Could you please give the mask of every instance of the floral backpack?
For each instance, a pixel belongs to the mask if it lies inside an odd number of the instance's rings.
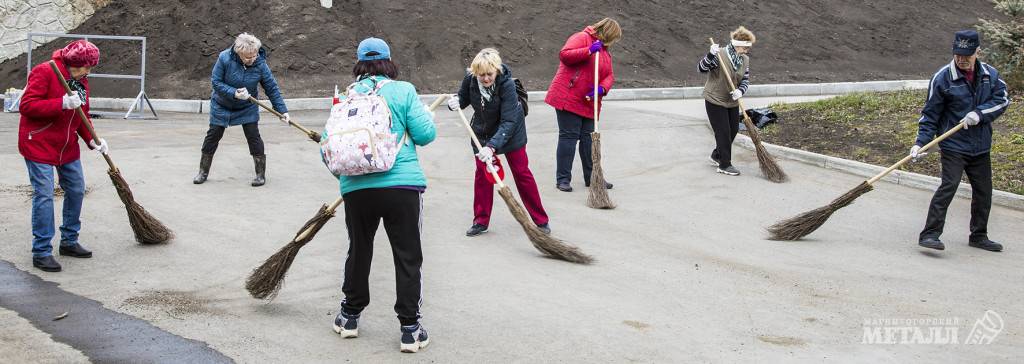
[[[387,171],[393,167],[398,153],[405,140],[405,132],[400,142],[392,130],[392,119],[390,110],[385,99],[377,93],[391,80],[380,80],[367,94],[355,91],[358,82],[348,86],[347,97],[332,107],[330,116],[326,124],[326,137],[320,142],[323,161],[335,176],[354,176]]]

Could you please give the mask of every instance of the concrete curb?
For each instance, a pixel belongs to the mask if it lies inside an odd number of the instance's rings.
[[[801,84],[776,84],[752,85],[745,96],[756,97],[800,96],[835,95],[856,92],[881,91],[889,91],[909,89],[927,89],[928,80],[899,80],[897,81],[881,81]],[[679,87],[675,88],[648,88],[614,89],[606,96],[606,100],[647,100],[670,99],[693,99],[702,97],[703,87]],[[155,111],[197,113],[206,113],[209,109],[209,100],[151,99]],[[326,110],[330,108],[331,98],[298,98],[285,100],[289,110]],[[128,110],[134,99],[113,98],[91,98],[91,108],[109,110]],[[542,101],[546,95],[546,91],[531,91],[528,98],[533,101]],[[423,103],[431,103],[439,94],[419,95]]]
[[[767,143],[763,143],[764,147],[775,156],[805,163],[828,169],[838,170],[851,174],[868,178],[873,177],[887,168],[856,161],[839,158]],[[897,170],[892,172],[881,180],[886,182],[918,189],[935,191],[940,184],[941,178]],[[1024,196],[997,190],[993,190],[993,204],[1017,210],[1024,211]],[[740,133],[737,137],[737,143],[745,149],[754,150],[753,141],[747,136]],[[967,183],[960,183],[956,196],[971,199],[971,186]]]

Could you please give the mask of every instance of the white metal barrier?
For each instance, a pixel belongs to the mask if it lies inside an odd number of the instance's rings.
[[[129,108],[123,116],[124,119],[154,119],[158,118],[157,114],[145,92],[146,56],[146,37],[131,36],[90,35],[55,33],[31,32],[27,34],[26,42],[27,60],[27,74],[30,73],[33,66],[32,57],[33,37],[65,38],[94,39],[136,41],[141,42],[141,64],[139,74],[106,74],[92,73],[87,77],[94,78],[126,79],[139,81],[139,92]],[[152,117],[148,117],[143,114],[147,104]],[[109,114],[122,115],[119,113],[107,113],[90,110],[90,113],[102,114]]]

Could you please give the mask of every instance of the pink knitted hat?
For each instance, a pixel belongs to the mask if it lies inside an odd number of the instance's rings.
[[[72,67],[93,67],[97,65],[99,60],[99,49],[92,43],[86,40],[77,40],[70,43],[61,50],[61,55],[66,65]]]

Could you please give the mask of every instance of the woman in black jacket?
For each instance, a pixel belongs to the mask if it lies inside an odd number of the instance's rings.
[[[466,232],[466,236],[477,236],[487,231],[492,208],[494,188],[487,177],[489,168],[497,168],[498,162],[496,155],[504,154],[521,198],[533,221],[545,232],[549,232],[548,217],[543,208],[535,178],[529,168],[526,147],[527,139],[524,109],[517,96],[515,82],[508,67],[502,63],[498,50],[487,48],[480,51],[474,59],[457,95],[453,95],[447,104],[451,110],[463,109],[471,105],[474,111],[470,125],[483,146],[481,151],[472,146],[477,157],[474,190],[474,219],[471,228]]]

